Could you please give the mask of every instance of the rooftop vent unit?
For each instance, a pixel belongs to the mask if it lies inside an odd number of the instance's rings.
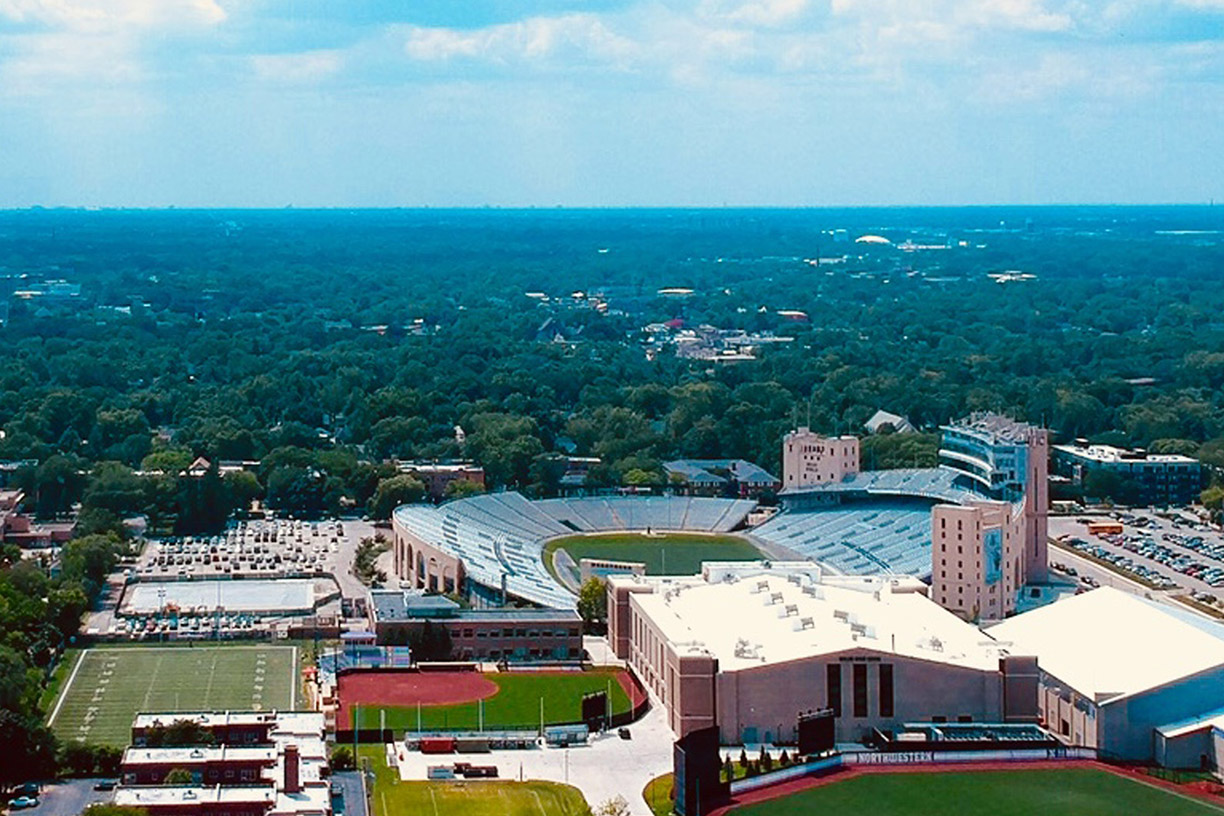
[[[788,604],[785,608],[783,617],[797,616],[799,612],[798,606],[793,604]]]
[[[844,610],[834,610],[833,616],[836,619],[843,622],[849,622],[850,617],[850,613]]]
[[[778,592],[775,592],[770,595],[770,598],[767,605],[772,605],[777,604],[782,602],[784,598],[782,593]]]
[[[797,620],[794,626],[795,631],[799,631],[813,629],[815,628],[814,620],[810,617],[805,617]]]
[[[801,585],[802,579],[800,575],[796,574],[792,574],[787,576],[788,582],[797,586]]]
[[[769,589],[768,581],[758,581],[753,590],[754,594],[766,591]]]

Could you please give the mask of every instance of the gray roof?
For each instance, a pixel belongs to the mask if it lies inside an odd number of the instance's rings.
[[[667,472],[681,474],[690,482],[697,484],[723,484],[731,480],[751,484],[771,484],[780,482],[777,478],[756,464],[740,459],[681,459],[665,463],[664,467]],[[730,478],[723,476],[721,472],[727,472]]]

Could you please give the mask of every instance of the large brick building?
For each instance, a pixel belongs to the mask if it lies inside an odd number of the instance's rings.
[[[671,730],[679,736],[715,724],[725,744],[795,740],[798,713],[828,707],[834,709],[838,741],[859,741],[876,729],[891,731],[906,722],[1034,722],[1036,718],[1036,660],[1009,655],[976,628],[927,599],[922,582],[906,578],[826,576],[811,562],[705,563],[701,576],[685,578],[610,576],[608,590],[609,638],[615,651],[663,704]]]
[[[116,791],[115,804],[144,809],[151,816],[332,816],[323,714],[312,712],[223,712],[219,713],[193,713],[141,714],[133,722],[133,745],[124,752],[120,768],[122,785]],[[198,723],[213,742],[208,745],[162,747],[147,745],[167,726],[182,719]],[[190,774],[190,783],[174,785],[165,784],[172,771]]]

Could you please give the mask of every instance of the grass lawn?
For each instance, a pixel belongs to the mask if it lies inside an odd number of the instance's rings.
[[[123,746],[129,743],[133,717],[140,712],[288,709],[296,705],[299,668],[296,659],[297,648],[287,646],[251,645],[218,647],[200,646],[190,647],[97,648],[81,651],[65,660],[60,694],[51,709],[48,720],[59,739]]]
[[[672,773],[666,773],[649,781],[642,792],[642,797],[650,808],[654,816],[671,816],[673,809],[674,778]]]
[[[459,814],[466,816],[583,816],[588,813],[587,804],[580,791],[571,786],[541,781],[503,781],[483,780],[466,782],[400,781],[397,771],[387,766],[382,746],[372,746],[359,751],[363,760],[369,760],[375,778],[372,796],[373,816],[403,816],[407,814],[422,814],[428,816]],[[447,758],[439,757],[439,764],[445,764]]]
[[[613,714],[628,711],[631,707],[628,696],[617,680],[618,670],[593,670],[567,673],[494,673],[482,675],[499,685],[499,691],[484,701],[484,728],[488,730],[538,727],[540,720],[540,701],[543,697],[545,723],[573,722],[581,719],[581,696],[586,693],[611,689],[611,705]],[[479,724],[478,703],[465,703],[456,705],[421,707],[421,722],[423,730],[476,730]],[[362,728],[380,728],[380,711],[386,710],[386,727],[398,731],[417,731],[417,708],[361,706],[356,716]]]
[[[844,816],[867,814],[874,816],[1099,816],[1135,816],[1150,814],[1162,816],[1221,816],[1223,809],[1101,771],[1082,769],[1001,772],[903,773],[860,776],[770,801],[745,806],[734,810],[735,816],[801,816],[805,814]]]
[[[740,561],[762,559],[763,554],[742,537],[722,534],[672,533],[650,536],[639,533],[612,533],[563,537],[550,542],[545,546],[544,559],[546,565],[552,565],[552,552],[563,548],[577,563],[582,557],[646,563],[647,574],[688,575],[700,573],[702,561]]]

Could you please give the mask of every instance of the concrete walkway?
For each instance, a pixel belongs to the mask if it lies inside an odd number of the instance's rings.
[[[672,770],[673,737],[660,707],[656,706],[643,719],[629,726],[632,738],[622,741],[614,731],[603,735],[594,735],[587,745],[568,748],[539,748],[531,750],[501,750],[476,754],[425,755],[415,751],[407,751],[401,742],[396,747],[398,767],[402,780],[426,780],[428,766],[449,765],[458,762],[496,766],[502,779],[537,779],[571,784],[579,789],[593,808],[617,795],[624,796],[632,816],[650,816],[650,811],[641,794],[649,780]]]

